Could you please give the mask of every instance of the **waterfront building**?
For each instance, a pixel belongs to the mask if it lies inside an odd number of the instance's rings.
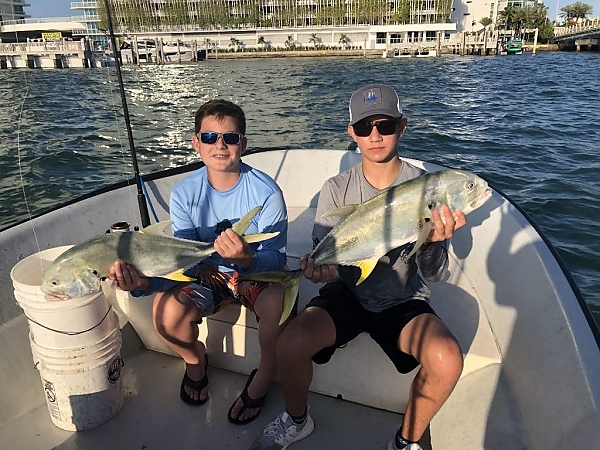
[[[84,25],[77,20],[77,18],[66,17],[66,18],[32,18],[13,20],[7,20],[0,23],[0,40],[5,43],[14,43],[38,40],[73,39],[78,40],[84,36],[76,37],[76,33],[82,34],[85,30]]]
[[[24,8],[31,6],[24,0],[0,0],[0,22],[12,20],[20,20],[25,19],[31,17],[25,13]]]
[[[163,37],[168,40],[178,39],[187,40],[191,39],[210,40],[213,46],[228,48],[230,40],[237,39],[246,47],[262,47],[266,41],[271,47],[324,46],[352,47],[383,50],[392,46],[434,46],[438,39],[449,39],[456,31],[456,25],[449,20],[453,0],[162,0],[110,0],[116,33],[143,38]],[[101,17],[104,2],[97,2]]]
[[[83,16],[78,18],[79,21],[85,24],[86,30],[82,31],[78,31],[74,34],[84,34],[90,38],[93,41],[96,48],[107,49],[109,40],[107,33],[99,28],[100,20],[100,16],[98,10],[98,2],[86,0],[87,1],[71,2],[70,6],[72,10],[77,10],[82,11]]]

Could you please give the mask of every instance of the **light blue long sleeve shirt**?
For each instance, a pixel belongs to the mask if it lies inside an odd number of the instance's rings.
[[[222,231],[233,224],[259,204],[262,208],[255,216],[245,234],[279,232],[278,236],[263,242],[250,244],[253,260],[250,268],[246,270],[229,262],[216,253],[203,260],[201,264],[207,264],[221,271],[236,271],[241,274],[283,270],[286,263],[287,230],[288,226],[287,211],[282,191],[273,179],[264,173],[244,163],[240,163],[240,179],[230,190],[222,191],[214,189],[208,181],[206,167],[201,168],[179,182],[172,191],[170,201],[170,215],[173,222],[173,232],[176,237],[204,242],[213,242]],[[176,281],[153,277],[145,291],[135,291],[131,293],[136,296],[167,290],[178,284]],[[189,269],[186,274],[193,273],[194,269]]]

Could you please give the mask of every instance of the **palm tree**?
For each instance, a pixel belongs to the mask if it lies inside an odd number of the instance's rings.
[[[592,14],[594,8],[590,5],[579,1],[571,5],[567,5],[561,8],[561,13],[559,16],[567,22],[573,22],[578,20],[576,19],[583,19]]]
[[[498,13],[498,14],[504,24],[504,35],[506,36],[508,29],[512,29],[513,25],[518,19],[518,8],[512,6],[508,6]]]
[[[478,22],[484,27],[484,31],[486,31],[488,26],[492,24],[493,22],[493,20],[489,17],[484,17]]]
[[[262,45],[263,50],[264,50],[266,45],[266,41],[264,37],[265,36],[259,36],[257,40],[257,44]]]
[[[230,42],[229,47],[232,47],[235,53],[236,52],[237,52],[240,41],[235,37],[233,35],[230,39]]]
[[[317,35],[316,33],[312,33],[310,36],[309,41],[311,44],[312,42],[315,49],[316,49],[321,40]]]
[[[293,50],[295,47],[295,43],[294,39],[292,35],[288,35],[288,37],[284,44],[288,50]]]
[[[484,32],[483,34],[484,50],[484,54],[487,54],[487,27],[492,24],[493,20],[489,17],[484,17],[480,19],[480,23],[484,28],[483,27]]]
[[[341,35],[338,41],[339,45],[340,43],[345,49],[350,41],[346,34],[341,34]]]

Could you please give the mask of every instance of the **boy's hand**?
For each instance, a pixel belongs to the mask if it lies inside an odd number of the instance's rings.
[[[304,272],[305,277],[314,283],[323,283],[332,280],[337,274],[337,264],[327,264],[315,266],[312,258],[309,258],[310,253],[307,253],[302,256],[299,263],[301,268]]]
[[[126,291],[130,291],[142,289],[146,289],[150,280],[146,277],[140,275],[135,267],[121,260],[117,260],[109,270],[108,278],[116,282],[117,288]]]
[[[248,245],[240,236],[235,233],[232,229],[228,228],[219,235],[215,241],[214,244],[215,249],[220,256],[229,261],[241,267],[246,270],[250,268],[253,260],[253,255]]]
[[[467,223],[466,215],[460,210],[451,211],[447,204],[438,209],[432,209],[432,228],[429,237],[425,242],[426,244],[443,241],[452,237],[455,231]]]

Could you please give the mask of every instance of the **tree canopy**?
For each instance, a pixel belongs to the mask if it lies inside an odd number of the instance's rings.
[[[560,17],[566,20],[567,22],[572,21],[579,19],[584,19],[592,14],[594,8],[590,5],[582,2],[576,2],[576,3],[562,7]]]

